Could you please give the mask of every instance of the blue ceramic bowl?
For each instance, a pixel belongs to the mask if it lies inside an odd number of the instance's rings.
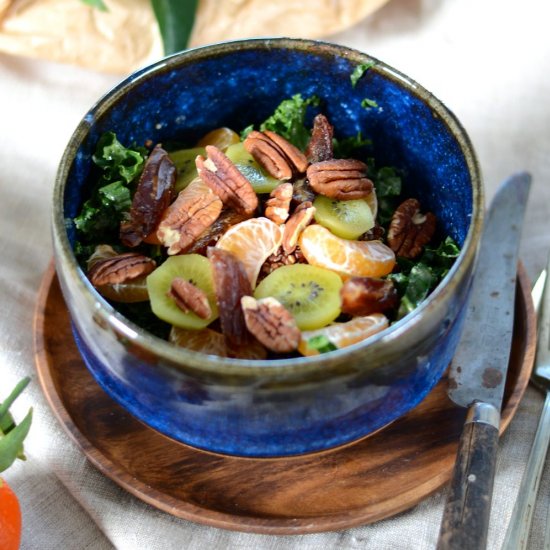
[[[320,42],[283,39],[262,39],[223,43],[176,54],[131,75],[101,99],[84,117],[71,139],[60,164],[55,187],[53,233],[57,271],[74,326],[75,339],[88,368],[105,391],[141,421],[178,441],[214,452],[252,457],[279,457],[324,450],[361,438],[388,424],[417,405],[436,384],[452,358],[459,337],[463,310],[470,286],[482,220],[483,194],[478,165],[469,138],[453,114],[426,90],[400,72],[358,51]],[[225,125],[238,130],[267,118],[281,101],[297,93],[319,96],[338,136],[353,136],[359,131],[373,140],[374,156],[380,165],[399,166],[404,172],[404,194],[418,197],[424,207],[438,215],[440,233],[450,235],[462,246],[461,255],[441,284],[418,309],[383,332],[353,346],[316,357],[255,361],[221,358],[180,349],[145,332],[116,311],[92,287],[78,265],[71,247],[75,235],[66,220],[75,216],[90,187],[91,156],[101,133],[114,130],[122,143],[181,141],[191,143],[211,129]],[[353,88],[349,78],[357,64],[376,63]],[[376,101],[380,108],[366,109],[360,106],[365,96]]]

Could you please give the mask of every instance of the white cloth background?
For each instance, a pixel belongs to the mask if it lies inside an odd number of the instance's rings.
[[[550,41],[547,34],[550,9],[546,0],[483,0],[394,0],[352,30],[327,39],[366,51],[410,75],[444,101],[462,121],[478,151],[489,200],[501,180],[516,170],[527,169],[535,176],[520,253],[532,279],[543,268],[550,245]],[[28,462],[16,464],[5,476],[19,496],[23,510],[23,550],[76,549],[173,549],[180,548],[289,549],[374,548],[382,550],[434,548],[437,537],[444,495],[440,491],[411,510],[382,522],[341,532],[291,537],[267,536],[229,532],[180,520],[159,512],[124,492],[95,470],[59,426],[45,402],[36,379],[13,408],[20,420],[31,404],[35,410],[34,423],[26,445]],[[49,233],[50,201],[55,171],[67,140],[87,108],[119,79],[71,67],[0,55],[0,395],[4,395],[23,375],[33,375],[32,319],[39,283],[52,255]],[[500,445],[488,547],[500,549],[543,402],[538,391],[530,387]],[[541,487],[530,547],[541,548],[550,492],[550,475],[547,468]]]

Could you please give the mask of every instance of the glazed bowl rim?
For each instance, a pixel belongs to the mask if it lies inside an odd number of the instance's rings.
[[[323,369],[334,363],[341,363],[351,356],[359,356],[367,346],[373,350],[384,349],[418,326],[428,323],[431,312],[445,306],[452,298],[453,292],[467,274],[475,260],[483,223],[484,205],[484,193],[479,164],[471,141],[459,120],[441,101],[412,79],[380,60],[357,50],[323,41],[285,38],[258,38],[223,42],[186,50],[161,59],[129,75],[100,98],[83,117],[70,138],[60,162],[54,185],[52,230],[56,268],[71,277],[78,290],[85,298],[96,321],[109,326],[112,331],[131,341],[133,345],[155,356],[171,367],[190,367],[212,372],[251,375],[260,375],[268,371],[272,374]],[[165,72],[199,61],[209,59],[228,53],[258,48],[303,51],[316,50],[320,55],[324,53],[336,57],[344,57],[354,64],[374,62],[373,70],[402,87],[424,103],[440,117],[459,146],[466,162],[471,179],[473,206],[469,228],[459,256],[447,274],[432,293],[412,312],[383,331],[348,347],[315,356],[278,359],[250,360],[218,357],[182,348],[149,333],[122,315],[95,290],[78,264],[69,241],[64,214],[64,198],[65,186],[78,149],[88,134],[94,122],[110,109],[119,99],[143,81]]]

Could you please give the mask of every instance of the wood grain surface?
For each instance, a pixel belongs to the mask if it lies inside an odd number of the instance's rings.
[[[253,459],[215,455],[175,442],[138,421],[104,393],[86,368],[73,341],[69,317],[54,271],[51,266],[44,277],[36,310],[34,331],[37,372],[45,395],[54,413],[91,462],[108,477],[138,498],[175,516],[207,525],[242,531],[272,534],[299,534],[342,529],[383,519],[410,508],[441,487],[450,479],[465,413],[447,398],[445,379],[411,412],[373,435],[338,449],[291,458]],[[501,431],[509,424],[528,383],[534,357],[536,328],[528,278],[520,264],[513,346],[502,418]]]

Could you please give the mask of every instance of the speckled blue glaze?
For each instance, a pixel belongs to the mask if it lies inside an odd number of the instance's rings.
[[[54,202],[54,242],[57,270],[73,321],[76,341],[87,366],[104,389],[135,416],[161,432],[187,444],[215,452],[258,457],[277,457],[322,450],[361,438],[401,416],[419,403],[438,381],[452,357],[458,338],[473,268],[483,212],[483,195],[477,162],[467,136],[452,114],[422,87],[386,65],[359,52],[321,42],[275,39],[227,43],[180,53],[134,74],[106,95],[86,115],[70,141],[58,172]],[[122,143],[176,141],[190,144],[211,129],[226,125],[237,130],[266,119],[281,101],[297,93],[321,98],[320,110],[333,122],[337,138],[361,134],[373,139],[372,152],[378,166],[393,165],[404,170],[404,195],[419,197],[424,207],[437,214],[439,233],[453,236],[463,247],[462,255],[444,281],[421,307],[388,330],[354,346],[314,358],[255,362],[211,357],[176,348],[147,334],[117,313],[94,291],[76,264],[71,251],[72,232],[63,221],[76,215],[90,185],[91,157],[100,134],[113,129]],[[372,61],[376,63],[353,88],[349,77],[357,64]],[[364,97],[376,101],[378,108],[361,108]]]

